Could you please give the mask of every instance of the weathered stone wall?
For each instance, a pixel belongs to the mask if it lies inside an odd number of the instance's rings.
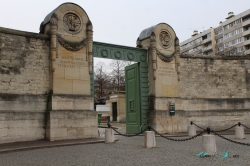
[[[179,69],[180,73],[179,75],[180,83],[180,97],[183,98],[244,98],[249,97],[249,92],[247,88],[247,81],[248,67],[250,64],[250,60],[233,60],[211,59],[199,59],[185,58],[181,58]]]
[[[0,143],[44,139],[45,135],[45,113],[47,106],[49,87],[49,36],[44,35],[8,29],[0,27]]]
[[[178,79],[180,91],[179,97],[171,98],[159,97],[155,99],[151,109],[156,111],[151,111],[150,114],[152,124],[161,132],[185,132],[191,120],[204,127],[210,126],[214,129],[218,130],[227,128],[235,124],[239,121],[249,126],[250,124],[250,117],[249,80],[249,76],[250,61],[248,56],[236,57],[219,57],[215,58],[189,57],[183,57],[178,59]],[[175,103],[176,115],[171,118],[169,114],[169,102]]]

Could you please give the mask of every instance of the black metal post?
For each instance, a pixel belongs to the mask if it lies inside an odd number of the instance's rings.
[[[211,127],[207,127],[207,134],[210,134],[211,129],[209,128]]]

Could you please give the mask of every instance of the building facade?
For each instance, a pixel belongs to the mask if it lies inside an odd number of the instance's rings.
[[[224,22],[220,22],[218,27],[209,29],[202,32],[198,33],[198,31],[194,31],[192,37],[180,43],[181,53],[185,55],[189,54],[198,55],[237,55],[243,55],[250,54],[250,9],[235,16],[233,12],[228,12],[228,16]]]

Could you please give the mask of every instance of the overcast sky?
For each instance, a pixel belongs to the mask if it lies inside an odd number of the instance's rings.
[[[194,30],[202,31],[212,27],[217,27],[220,21],[224,21],[227,16],[228,12],[232,12],[236,15],[246,10],[250,9],[250,0],[75,0],[70,2],[72,2],[81,6],[87,13],[93,24],[94,35],[93,36],[95,41],[136,47],[136,40],[142,30],[158,23],[164,22],[172,26],[181,42],[189,38]],[[62,0],[0,0],[0,27],[3,27],[20,30],[39,33],[39,28],[40,24],[44,19],[46,15],[61,4],[67,2]]]

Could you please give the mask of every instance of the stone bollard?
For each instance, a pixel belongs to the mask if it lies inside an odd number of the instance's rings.
[[[195,136],[196,134],[196,126],[194,125],[189,125],[188,128],[188,136],[191,137]]]
[[[202,137],[203,151],[209,153],[206,155],[215,155],[217,150],[216,146],[215,135],[208,134],[204,134]]]
[[[144,144],[145,148],[149,148],[156,147],[155,134],[155,132],[153,131],[145,131],[145,135],[144,138],[145,136],[144,140]]]
[[[211,135],[210,132],[211,131],[209,127],[207,129],[207,134],[202,135],[202,143],[204,152],[205,152],[209,153],[207,155],[213,156],[215,155],[217,151],[215,139],[215,135]]]
[[[235,139],[245,139],[244,127],[242,126],[236,126],[235,129]]]
[[[107,128],[109,129],[105,129],[105,143],[113,143],[114,141],[114,132],[112,128]]]

